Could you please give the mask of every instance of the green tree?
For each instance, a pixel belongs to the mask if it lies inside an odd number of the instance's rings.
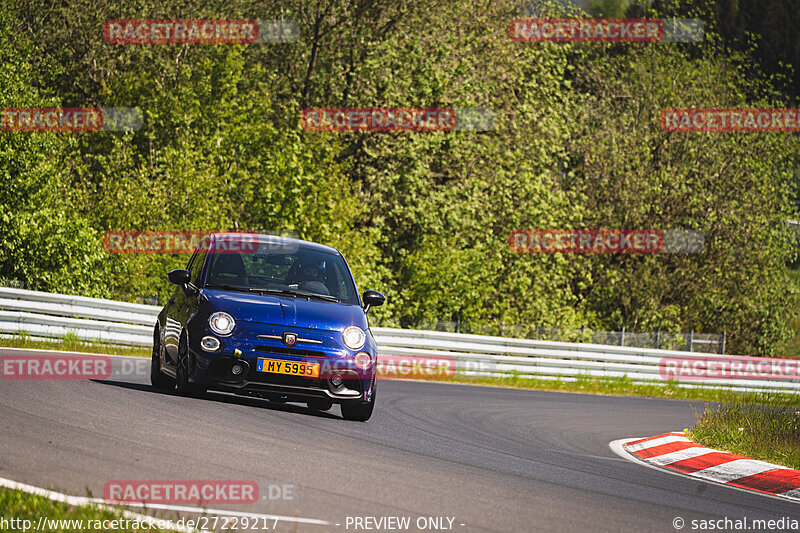
[[[611,18],[622,18],[625,14],[627,8],[629,4],[629,0],[591,0],[589,6],[589,11],[594,17]]]
[[[586,222],[596,227],[673,229],[696,229],[705,235],[705,248],[698,254],[639,256],[628,255],[582,258],[581,264],[594,281],[582,291],[583,299],[607,327],[647,330],[658,329],[728,332],[733,353],[771,354],[775,344],[786,336],[785,322],[793,311],[784,265],[794,256],[791,236],[785,222],[797,215],[790,202],[790,182],[798,151],[797,138],[780,133],[666,133],[659,129],[659,112],[667,108],[701,108],[774,107],[775,102],[746,100],[749,82],[745,73],[710,44],[690,53],[669,45],[627,47],[620,53],[612,46],[597,51],[576,73],[584,99],[574,123],[579,128],[569,148],[572,160],[572,190],[586,208]]]
[[[102,271],[100,249],[96,233],[86,219],[76,215],[71,205],[65,205],[59,194],[63,189],[64,172],[59,161],[77,135],[36,132],[0,131],[0,233],[3,237],[0,246],[0,278],[19,279],[29,288],[48,291],[93,294],[102,291]],[[21,36],[14,20],[4,9],[0,10],[0,64],[0,108],[59,106],[59,99],[50,91],[37,89],[39,81],[57,73],[58,69],[52,62],[35,66],[28,61],[35,47],[30,41]]]

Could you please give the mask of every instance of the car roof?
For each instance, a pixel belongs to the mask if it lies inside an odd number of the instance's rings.
[[[215,240],[219,237],[245,236],[249,238],[254,238],[260,243],[281,243],[319,251],[333,253],[337,255],[342,255],[338,250],[329,246],[313,242],[276,235],[268,234],[262,234],[247,232],[218,232],[210,234],[210,239]]]

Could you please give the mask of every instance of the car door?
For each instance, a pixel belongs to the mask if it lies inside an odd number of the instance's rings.
[[[172,367],[176,366],[178,359],[178,353],[181,333],[186,327],[189,317],[196,312],[198,294],[186,287],[177,286],[167,304],[167,311],[165,317],[165,329],[163,342],[165,349],[165,363]],[[190,259],[186,268],[190,273],[191,282],[199,287],[198,280],[206,254],[199,246]]]

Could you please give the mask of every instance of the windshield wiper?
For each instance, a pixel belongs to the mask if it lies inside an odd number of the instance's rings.
[[[253,292],[281,294],[298,297],[313,298],[322,299],[320,300],[335,302],[339,302],[338,298],[331,296],[314,293],[285,289],[263,288],[261,289],[255,288],[248,289]]]
[[[252,289],[245,287],[239,287],[230,285],[222,284],[206,284],[206,288],[218,289],[238,291],[245,292],[250,292]]]
[[[287,289],[261,288],[247,287],[240,287],[223,284],[207,284],[205,288],[212,288],[245,292],[269,293],[276,294],[280,294],[297,297],[311,298],[315,298],[327,301],[335,302],[339,302],[338,298],[332,296]]]

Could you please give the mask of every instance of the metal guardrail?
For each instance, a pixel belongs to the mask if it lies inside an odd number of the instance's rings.
[[[607,345],[531,340],[433,331],[380,328],[372,328],[382,355],[415,358],[445,359],[456,362],[457,371],[469,376],[493,376],[516,375],[522,377],[571,381],[584,377],[605,378],[627,378],[636,383],[666,382],[662,372],[665,357],[687,361],[738,361],[736,357],[730,356]],[[56,339],[68,336],[85,341],[130,346],[151,346],[152,330],[161,307],[0,287],[0,336],[16,336],[24,332],[31,339]],[[681,381],[680,386],[727,388],[739,390],[758,390],[800,393],[800,370],[793,375],[776,378],[772,376],[747,379],[696,379],[689,382]],[[773,364],[782,360],[762,359]]]
[[[407,327],[407,329],[451,332],[534,340],[543,340],[574,343],[586,343],[708,353],[725,354],[727,334],[701,333],[693,331],[681,332],[655,330],[646,332],[628,332],[623,325],[620,330],[612,331],[596,330],[585,326],[578,328],[539,327],[529,324],[463,323],[459,320],[451,321],[434,320],[430,321],[417,322]]]
[[[665,360],[686,361],[690,366],[695,362],[738,362],[742,357],[606,345],[531,340],[430,331],[371,328],[379,345],[380,354],[412,357],[451,358],[456,361],[458,370],[468,376],[503,376],[514,375],[531,378],[573,381],[582,377],[607,378],[627,378],[636,383],[666,383],[662,373]],[[696,379],[680,382],[680,386],[695,387],[728,388],[744,391],[800,392],[800,370],[794,379],[781,378],[745,379]],[[771,364],[782,360],[759,358],[763,362]]]
[[[19,335],[22,331],[32,339],[58,339],[69,335],[84,341],[133,346],[149,346],[152,342],[152,332],[160,307],[91,298],[0,287],[0,335]]]

